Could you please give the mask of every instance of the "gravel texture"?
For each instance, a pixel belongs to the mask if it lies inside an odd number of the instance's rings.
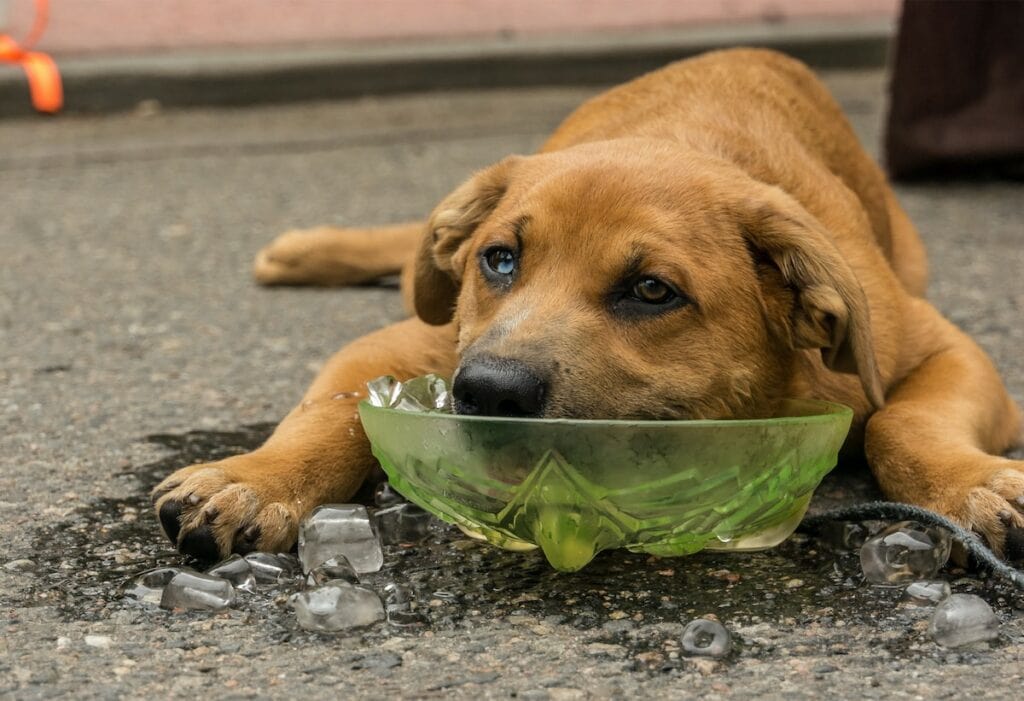
[[[862,584],[855,558],[802,535],[769,553],[665,559],[608,552],[578,575],[555,574],[536,554],[503,553],[468,541],[440,524],[426,545],[387,549],[385,570],[366,579],[375,587],[395,580],[412,586],[425,623],[405,628],[382,625],[350,635],[324,636],[297,630],[283,592],[265,592],[220,615],[142,609],[118,594],[125,576],[155,565],[182,562],[161,538],[144,493],[174,467],[253,447],[291,406],[326,356],[349,339],[402,316],[398,293],[388,285],[347,290],[259,289],[249,278],[251,256],[274,235],[291,226],[385,222],[420,216],[467,174],[511,152],[528,152],[590,89],[536,89],[428,95],[242,110],[161,112],[155,104],[122,116],[0,122],[0,343],[0,598],[0,697],[25,698],[193,697],[204,693],[229,698],[423,697],[557,699],[625,697],[778,698],[1000,698],[1020,689],[1024,597],[975,573],[948,568],[941,574],[957,593],[977,593],[993,606],[1001,622],[999,640],[965,649],[940,649],[927,635],[928,610],[899,606],[899,591]],[[932,299],[991,352],[1018,400],[1024,397],[1022,235],[1024,188],[1018,183],[973,181],[898,187],[898,193],[925,236],[933,266]],[[886,76],[871,70],[826,75],[868,146],[878,144]],[[700,616],[714,616],[731,630],[735,649],[723,662],[680,655],[683,625]],[[830,477],[816,502],[819,508],[872,495],[870,479],[854,466]]]

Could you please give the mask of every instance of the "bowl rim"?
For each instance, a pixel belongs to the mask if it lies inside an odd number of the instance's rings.
[[[463,415],[433,411],[410,411],[374,405],[366,398],[357,403],[360,412],[365,410],[420,420],[442,418],[462,423],[469,423],[507,425],[562,426],[588,428],[608,428],[612,427],[666,429],[688,427],[699,428],[712,426],[737,428],[821,424],[852,419],[853,409],[845,404],[812,398],[787,398],[780,400],[818,411],[802,415],[765,418],[725,419],[646,420],[638,419],[579,419],[557,418],[524,418]]]

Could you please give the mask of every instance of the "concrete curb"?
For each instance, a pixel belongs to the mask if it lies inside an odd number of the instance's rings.
[[[877,67],[885,63],[893,26],[890,20],[835,21],[700,27],[681,30],[484,40],[384,43],[315,49],[269,49],[103,58],[58,58],[65,85],[66,113],[129,111],[144,100],[155,100],[165,107],[230,106],[333,99],[433,90],[552,85],[608,84],[623,81],[671,61],[712,49],[734,46],[758,46],[781,50],[817,68]],[[0,117],[32,115],[24,79],[18,70],[7,66],[0,74]]]

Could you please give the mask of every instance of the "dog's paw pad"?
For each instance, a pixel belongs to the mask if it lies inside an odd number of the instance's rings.
[[[297,535],[298,512],[284,497],[288,492],[285,486],[243,459],[236,458],[221,464],[194,466],[174,474],[154,490],[155,508],[163,530],[180,551],[205,561],[215,560],[232,552],[248,552],[254,550],[278,550],[290,548]]]
[[[215,537],[213,529],[210,525],[205,523],[197,527],[189,530],[182,534],[178,547],[181,552],[204,562],[216,561],[220,558],[223,552]]]
[[[1024,528],[1024,516],[1011,505],[1003,495],[987,487],[976,487],[969,492],[961,507],[952,515],[955,521],[979,534],[997,555],[1003,556],[1009,530]]]
[[[1007,503],[1007,508],[1017,512],[1024,511],[1024,470],[1013,468],[1007,468],[995,472],[987,481],[985,486],[1003,498]]]

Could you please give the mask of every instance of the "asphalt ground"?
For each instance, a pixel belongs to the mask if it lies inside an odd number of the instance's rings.
[[[750,697],[999,698],[1018,693],[1024,649],[1024,598],[974,573],[946,570],[955,591],[980,593],[994,605],[1002,621],[999,641],[967,650],[943,650],[926,635],[927,614],[897,605],[898,592],[861,584],[853,560],[802,536],[771,553],[660,560],[623,553],[605,554],[579,575],[555,575],[534,555],[507,554],[470,544],[441,526],[425,546],[389,550],[387,569],[370,583],[405,580],[416,588],[426,623],[409,629],[378,628],[336,637],[299,632],[279,592],[221,615],[177,614],[140,608],[118,595],[119,580],[154,564],[181,561],[162,541],[144,494],[173,467],[252,446],[295,403],[325,357],[347,341],[402,316],[398,292],[387,286],[343,290],[261,289],[250,280],[249,263],[259,247],[286,228],[324,223],[365,224],[418,218],[471,171],[512,152],[527,152],[594,87],[476,91],[224,110],[161,111],[151,104],[131,114],[0,121],[0,542],[0,612],[0,695],[12,698],[196,697],[452,697],[463,698]],[[1024,186],[1008,182],[974,181],[898,187],[898,193],[925,237],[932,263],[931,299],[991,353],[1017,399],[1024,399],[1022,233]],[[885,73],[871,70],[827,73],[826,78],[870,150],[876,151],[884,105]],[[678,635],[689,618],[717,615],[737,636],[735,652],[721,664],[695,662],[679,655]],[[830,479],[818,503],[849,502],[872,492],[855,469]]]

